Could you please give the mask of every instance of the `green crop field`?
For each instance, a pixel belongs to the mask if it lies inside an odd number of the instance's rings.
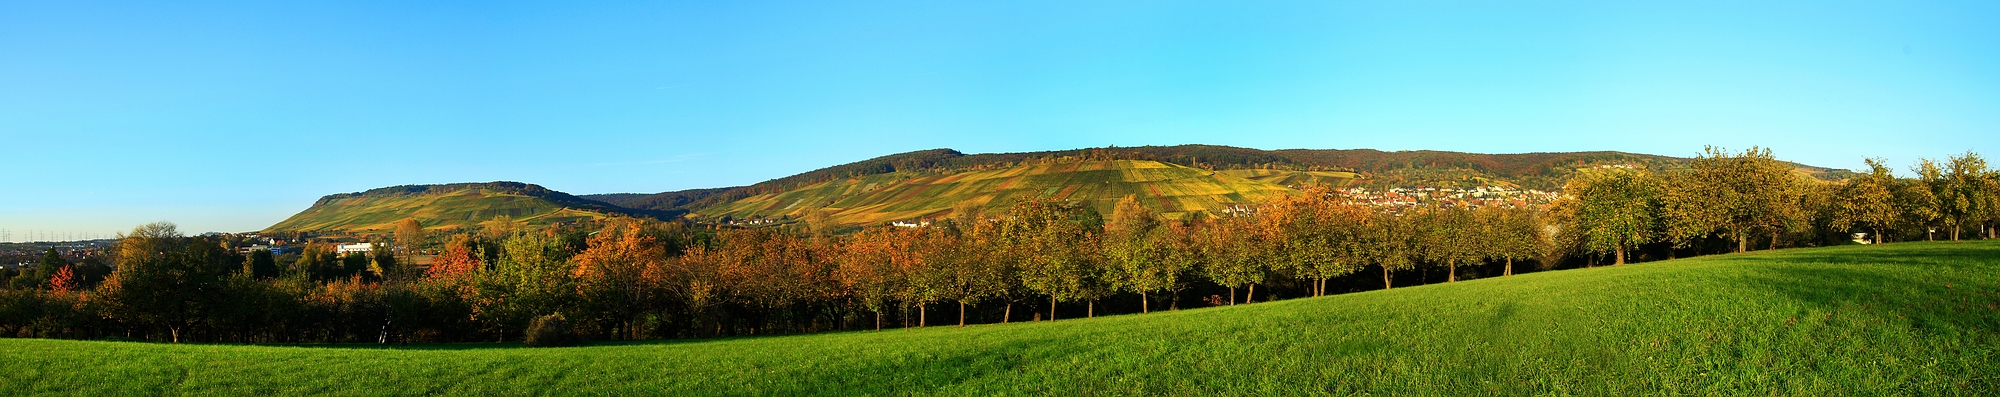
[[[2000,395],[2000,242],[1980,241],[1798,249],[1539,273],[1239,306],[1033,323],[732,339],[608,344],[576,348],[521,348],[516,345],[343,346],[291,347],[4,339],[0,347],[0,395],[263,394],[594,394],[684,395],[807,394],[1261,395],[1266,394],[1506,395]]]
[[[1132,194],[1172,219],[1193,212],[1217,211],[1232,205],[1249,205],[1268,197],[1293,191],[1285,186],[1234,175],[1154,161],[1134,160],[1077,161],[1030,163],[1006,168],[944,173],[892,172],[821,183],[779,193],[765,194],[697,210],[697,214],[708,217],[802,217],[807,211],[825,209],[837,224],[866,224],[947,215],[956,203],[969,201],[980,204],[983,212],[996,213],[1027,197],[1045,197],[1086,202],[1102,214],[1109,214],[1116,201]]]

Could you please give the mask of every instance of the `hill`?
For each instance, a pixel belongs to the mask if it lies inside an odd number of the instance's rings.
[[[1036,152],[969,154],[950,149],[935,149],[893,154],[815,170],[745,186],[714,191],[667,192],[654,195],[664,199],[627,200],[627,196],[612,198],[648,210],[690,210],[695,211],[760,195],[777,194],[829,182],[875,175],[918,172],[943,173],[1000,169],[1050,162],[1120,160],[1143,160],[1209,170],[1274,170],[1354,173],[1362,180],[1433,184],[1458,182],[1507,184],[1553,191],[1574,170],[1597,165],[1626,164],[1665,169],[1685,165],[1685,159],[1662,156],[1611,152],[1488,154],[1435,151],[1323,150],[1300,149],[1266,150],[1210,145],[1179,145],[1173,146],[1113,147]]]
[[[1170,216],[1220,210],[1312,184],[1382,188],[1397,186],[1505,186],[1554,191],[1579,169],[1607,166],[1636,167],[1661,170],[1685,168],[1686,158],[1616,152],[1488,154],[1437,151],[1319,150],[1265,150],[1208,145],[1117,147],[1019,153],[967,154],[946,148],[894,154],[815,170],[745,186],[674,191],[651,194],[622,193],[575,196],[523,184],[466,189],[474,184],[403,186],[330,196],[267,231],[325,231],[380,230],[405,216],[416,216],[441,227],[467,226],[503,214],[538,225],[595,218],[618,213],[672,219],[691,214],[698,220],[796,219],[812,211],[827,210],[839,225],[857,225],[946,215],[955,203],[971,202],[988,211],[999,210],[1024,197],[1036,195],[1083,202],[1108,215],[1112,203],[1126,195],[1137,195]],[[1853,174],[1848,171],[1798,165],[1799,174],[1832,181]]]
[[[614,214],[639,214],[643,213],[601,202],[582,198],[536,185],[513,182],[491,182],[432,185],[409,185],[374,189],[362,192],[329,195],[319,199],[309,208],[265,229],[269,232],[292,231],[334,232],[394,230],[394,223],[405,218],[417,218],[426,228],[453,228],[473,225],[503,215],[527,225],[536,226],[602,218]]]
[[[695,210],[694,214],[707,219],[801,217],[810,211],[825,210],[838,224],[865,224],[948,215],[959,203],[970,203],[989,213],[1004,211],[1014,203],[1033,196],[1085,202],[1103,214],[1110,214],[1115,201],[1132,194],[1172,218],[1195,212],[1216,212],[1233,205],[1251,203],[1292,190],[1274,182],[1343,184],[1353,176],[1349,173],[1325,172],[1219,172],[1148,160],[1075,160],[1051,161],[1000,168],[952,172],[892,172],[825,181],[775,193],[757,194]]]
[[[0,394],[570,394],[740,395],[745,394],[1336,395],[1989,395],[2000,391],[2000,285],[2000,241],[1919,243],[1784,250],[1531,274],[1239,306],[1048,322],[733,339],[604,344],[578,348],[531,349],[489,344],[402,347],[177,345],[0,338]]]

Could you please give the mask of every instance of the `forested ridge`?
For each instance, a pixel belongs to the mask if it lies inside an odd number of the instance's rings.
[[[874,226],[852,234],[833,234],[813,220],[779,227],[735,228],[626,217],[560,227],[524,228],[503,217],[463,230],[428,230],[414,220],[399,222],[396,232],[377,236],[374,253],[337,255],[329,244],[313,244],[294,256],[240,251],[230,236],[183,236],[170,223],[143,225],[120,239],[108,273],[55,256],[11,280],[0,296],[0,332],[12,336],[263,343],[298,342],[515,341],[529,335],[530,324],[561,324],[561,335],[612,340],[788,333],[1039,320],[1250,302],[1342,292],[1368,283],[1385,288],[1464,276],[1504,277],[1515,272],[1790,247],[1852,244],[1852,233],[1866,232],[1871,243],[1934,239],[1994,238],[2000,219],[2000,177],[1975,152],[1913,164],[1913,178],[1896,177],[1884,160],[1871,159],[1869,172],[1837,182],[1807,177],[1764,148],[1735,152],[1712,149],[1674,169],[1612,168],[1583,170],[1565,183],[1565,197],[1547,205],[1469,207],[1442,200],[1412,207],[1375,207],[1351,200],[1340,191],[1315,187],[1224,216],[1167,220],[1142,200],[1121,200],[1109,215],[1061,200],[1023,200],[1001,214],[961,211],[924,227]],[[415,265],[418,254],[436,254],[429,265]]]

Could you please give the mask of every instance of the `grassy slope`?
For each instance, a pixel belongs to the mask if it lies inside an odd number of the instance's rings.
[[[1152,161],[1115,160],[1111,161],[1075,161],[1034,163],[1005,168],[947,173],[897,173],[872,175],[815,184],[780,193],[759,195],[697,210],[698,214],[711,217],[777,217],[783,215],[800,216],[815,208],[828,208],[838,224],[862,224],[912,219],[948,213],[954,204],[964,200],[983,204],[983,211],[998,212],[1026,197],[1039,196],[1088,201],[1101,213],[1108,215],[1117,199],[1134,194],[1173,217],[1192,211],[1216,211],[1234,204],[1248,204],[1290,190],[1284,186],[1211,171]],[[1316,176],[1330,181],[1339,172]],[[1283,179],[1285,175],[1272,175],[1267,178]]]
[[[486,192],[468,188],[443,193],[373,197],[349,197],[332,199],[323,205],[314,206],[266,229],[290,231],[329,231],[394,230],[394,223],[408,217],[418,218],[429,228],[468,226],[489,220],[498,215],[508,215],[516,221],[532,225],[541,225],[605,217],[602,213],[565,207],[546,199],[518,194]]]
[[[326,394],[527,393],[648,394],[1117,394],[1535,394],[1705,394],[1709,395],[2000,394],[2000,320],[2000,242],[1942,242],[1791,250],[1533,274],[1241,306],[1041,323],[544,349],[475,345],[396,349],[239,346],[177,346],[161,344],[0,339],[0,394],[67,393]]]

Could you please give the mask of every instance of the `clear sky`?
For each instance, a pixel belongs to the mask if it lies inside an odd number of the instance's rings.
[[[107,234],[166,219],[191,232],[258,230],[306,207],[319,196],[392,185],[513,180],[578,194],[658,191],[740,185],[891,153],[946,147],[971,153],[1201,143],[1260,148],[1430,149],[1492,153],[1610,150],[1691,157],[1705,145],[1773,147],[1780,158],[1828,167],[1859,168],[1863,157],[1885,157],[1897,166],[1972,150],[2000,156],[2000,2],[1428,2],[910,2],[466,2],[416,1],[98,2],[0,0],[0,225],[18,242],[29,231]]]

